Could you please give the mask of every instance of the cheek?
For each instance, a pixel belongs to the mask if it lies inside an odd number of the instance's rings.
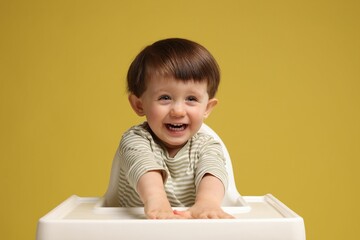
[[[148,108],[147,107],[146,116],[149,122],[150,121],[159,120],[164,114],[164,109],[161,108],[156,106],[152,106]]]
[[[199,121],[204,119],[205,109],[201,108],[193,108],[195,109],[190,109],[192,110],[187,113],[191,116],[191,118],[195,120],[195,119]]]

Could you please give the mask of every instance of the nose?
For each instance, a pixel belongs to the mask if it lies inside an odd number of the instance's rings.
[[[174,103],[172,106],[172,107],[170,111],[170,116],[175,117],[181,117],[185,116],[186,112],[184,107],[183,104],[179,103]]]

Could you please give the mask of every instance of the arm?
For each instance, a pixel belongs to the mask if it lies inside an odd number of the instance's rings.
[[[155,171],[150,171],[141,176],[138,182],[137,186],[137,190],[140,197],[144,205],[144,209],[146,217],[150,219],[164,219],[179,218],[180,216],[174,215],[173,211],[169,202],[164,188],[162,176],[160,171],[154,170]]]
[[[232,218],[234,217],[224,212],[221,207],[221,203],[225,192],[223,184],[219,179],[214,176],[210,174],[205,174],[200,183],[196,197],[195,204],[185,212],[175,211],[175,213],[183,217],[188,218],[214,219],[221,218]]]

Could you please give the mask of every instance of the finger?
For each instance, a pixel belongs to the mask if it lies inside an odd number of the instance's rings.
[[[220,217],[220,218],[225,219],[234,219],[235,217],[225,212],[223,212]]]
[[[221,218],[219,214],[215,213],[209,213],[208,215],[207,213],[207,218],[210,219],[217,219]]]
[[[168,219],[180,219],[181,217],[177,215],[175,215],[172,211],[170,212],[151,212],[146,214],[146,218],[149,219],[155,219],[159,220]]]
[[[190,212],[191,211],[182,211],[174,210],[173,213],[177,216],[182,217],[180,218],[191,219],[192,217],[192,216]]]
[[[204,213],[200,215],[199,214],[199,218],[204,219],[233,219],[234,217],[232,215],[228,214],[225,212],[207,212],[209,213]]]

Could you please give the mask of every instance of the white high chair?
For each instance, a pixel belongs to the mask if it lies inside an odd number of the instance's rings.
[[[250,208],[243,199],[239,193],[236,188],[233,172],[232,163],[227,149],[225,145],[218,135],[208,126],[204,123],[199,131],[206,133],[210,135],[214,138],[221,143],[226,161],[226,167],[228,174],[228,188],[223,200],[222,206],[227,207],[238,207],[232,211],[238,210],[236,212],[242,211],[242,212],[251,210]],[[105,193],[103,205],[113,207],[119,206],[117,204],[117,187],[120,169],[120,163],[114,159],[112,166],[109,185],[106,193]]]
[[[37,230],[36,240],[110,240],[127,239],[136,240],[149,239],[163,240],[167,239],[176,240],[184,239],[205,240],[225,239],[230,240],[240,239],[253,240],[306,240],[304,222],[302,218],[270,194],[262,196],[248,196],[242,197],[236,189],[230,156],[224,144],[219,137],[211,128],[204,124],[200,130],[209,133],[223,145],[229,179],[229,185],[222,204],[223,210],[236,217],[232,219],[212,219],[156,220],[149,220],[145,218],[143,208],[129,208],[113,207],[116,203],[116,193],[119,162],[113,162],[109,185],[105,197],[79,197],[74,194],[39,220]],[[112,207],[104,207],[108,205]]]

